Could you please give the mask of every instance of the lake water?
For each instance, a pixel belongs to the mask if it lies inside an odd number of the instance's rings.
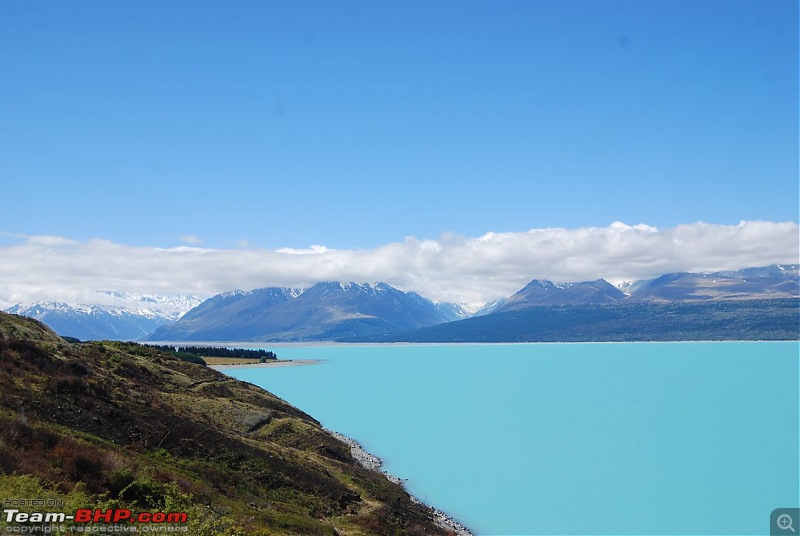
[[[281,359],[321,359],[321,365],[277,368],[238,368],[225,373],[268,389],[318,419],[326,427],[352,437],[384,461],[386,471],[405,479],[409,492],[453,516],[479,535],[602,534],[769,534],[769,515],[774,508],[800,505],[800,360],[798,343],[744,343],[519,344],[475,345],[416,345],[272,347]]]

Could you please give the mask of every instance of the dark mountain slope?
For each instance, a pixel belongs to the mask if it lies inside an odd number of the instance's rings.
[[[627,301],[613,304],[593,304],[558,306],[536,306],[517,311],[500,312],[381,337],[355,339],[351,342],[425,342],[438,343],[461,342],[590,342],[613,341],[681,341],[706,340],[800,340],[800,299],[781,299],[777,300],[727,300],[660,303]]]
[[[182,362],[156,350],[131,343],[67,343],[35,320],[0,313],[0,430],[0,495],[7,497],[46,497],[64,502],[67,514],[78,508],[129,508],[135,511],[186,511],[188,534],[445,534],[432,520],[432,511],[412,501],[401,487],[356,464],[348,446],[321,429],[317,421],[269,393],[200,365]],[[3,518],[0,529],[7,529]]]

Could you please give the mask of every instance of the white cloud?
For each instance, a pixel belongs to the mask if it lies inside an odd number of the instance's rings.
[[[297,255],[317,254],[325,253],[332,250],[330,250],[324,246],[316,245],[312,245],[308,248],[299,249],[295,248],[290,248],[286,247],[275,250],[276,253],[281,253]]]
[[[167,249],[124,245],[98,239],[81,242],[59,237],[21,237],[17,244],[0,247],[0,307],[42,299],[68,300],[100,289],[155,294],[190,294],[206,297],[225,290],[278,286],[304,287],[323,280],[368,282],[383,281],[405,290],[412,290],[430,298],[474,305],[511,294],[535,277],[561,281],[583,281],[603,277],[610,280],[643,279],[674,271],[710,271],[780,263],[798,263],[800,228],[795,222],[783,223],[752,221],[729,226],[699,222],[661,230],[645,225],[630,226],[616,221],[605,228],[545,228],[513,233],[488,233],[479,237],[463,237],[447,234],[436,240],[413,238],[367,250],[336,250],[317,245],[304,249],[216,249],[186,246]]]
[[[194,235],[184,235],[179,237],[179,239],[183,242],[194,245],[199,245],[203,243],[202,239]]]

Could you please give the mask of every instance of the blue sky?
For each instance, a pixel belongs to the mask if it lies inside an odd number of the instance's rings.
[[[102,290],[206,296],[235,288],[309,285],[321,280],[383,281],[437,299],[477,304],[513,293],[534,277],[560,281],[640,279],[672,271],[707,271],[800,261],[798,166],[798,4],[795,0],[745,1],[731,0],[317,1],[294,1],[2,0],[0,10],[0,307],[41,299],[87,299]]]
[[[0,172],[4,189],[0,233],[105,239],[124,244],[170,247],[193,235],[209,247],[304,247],[367,248],[412,236],[433,239],[445,233],[467,236],[550,227],[606,226],[613,221],[667,227],[699,221],[731,225],[743,220],[798,221],[797,1],[704,1],[296,2],[98,1],[48,2],[5,0],[0,7]]]

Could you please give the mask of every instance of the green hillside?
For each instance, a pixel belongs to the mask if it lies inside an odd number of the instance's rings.
[[[187,512],[187,534],[309,534],[322,535],[449,534],[433,521],[433,511],[414,502],[403,489],[376,472],[361,468],[353,459],[349,447],[323,430],[316,420],[260,388],[230,378],[204,366],[181,361],[156,349],[121,342],[68,343],[35,320],[0,313],[0,490],[0,500],[23,498],[47,499],[61,506],[55,510],[71,513],[78,508],[126,508],[136,512]],[[7,522],[3,517],[0,527],[5,532]]]

